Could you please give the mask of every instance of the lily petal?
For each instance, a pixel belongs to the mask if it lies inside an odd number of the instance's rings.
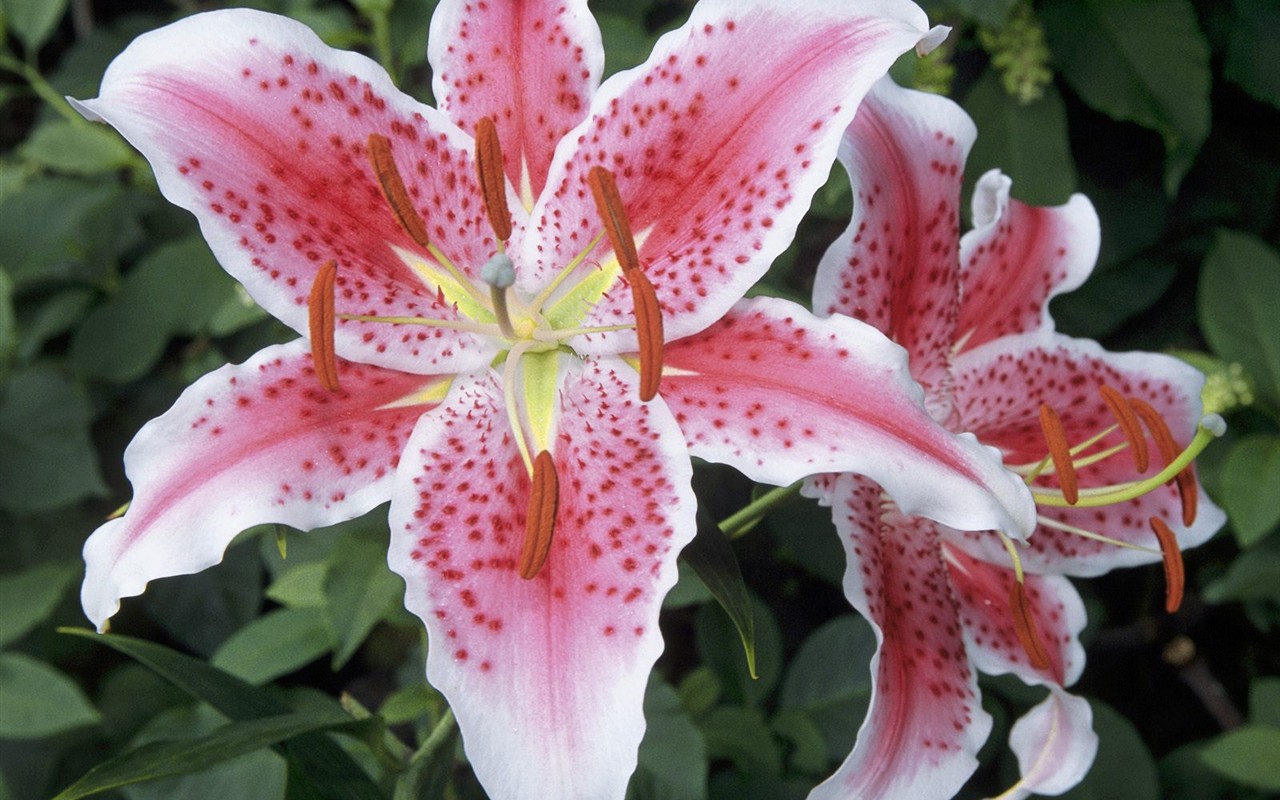
[[[379,188],[365,145],[371,132],[387,136],[409,192],[434,244],[464,273],[475,276],[493,250],[492,235],[480,204],[469,138],[438,112],[400,93],[378,65],[360,55],[328,48],[306,26],[279,16],[243,9],[201,13],[139,37],[109,66],[98,98],[73,104],[87,116],[109,122],[150,160],[163,195],[195,215],[217,259],[265,309],[300,333],[307,333],[307,295],[319,266],[330,259],[338,264],[336,313],[456,319],[451,297],[440,303],[439,284],[429,278],[441,269],[402,229]],[[494,355],[474,335],[440,328],[415,330],[344,320],[337,326],[336,349],[343,358],[424,374],[475,369]],[[404,337],[421,335],[422,349],[404,346]],[[414,267],[396,252],[415,253]]]
[[[87,541],[84,552],[87,570],[81,598],[87,614],[100,630],[118,609],[120,598],[140,594],[151,579],[196,572],[219,562],[226,547],[239,532],[256,524],[279,523],[306,530],[353,518],[388,500],[399,455],[418,417],[434,404],[432,390],[443,396],[438,379],[339,361],[343,388],[333,393],[320,387],[304,340],[264,349],[242,365],[228,365],[203,377],[186,390],[168,412],[146,424],[127,448],[123,461],[136,495],[124,516],[105,523]]]
[[[660,392],[675,414],[694,455],[733,466],[758,482],[782,485],[822,472],[857,472],[879,482],[907,514],[920,514],[963,529],[1000,528],[1020,538],[1034,526],[1034,510],[1023,482],[1002,467],[998,458],[968,435],[953,435],[932,421],[921,405],[921,392],[909,375],[905,352],[869,326],[843,316],[817,318],[793,303],[768,297],[742,301],[717,324],[699,334],[667,346]]]
[[[1022,778],[1009,790],[1001,794],[998,800],[1022,800],[1033,795],[1054,796],[1062,794],[1077,785],[1086,775],[1096,756],[1099,740],[1092,728],[1092,709],[1087,701],[1051,685],[1049,696],[1015,723],[1010,734],[1010,744],[1017,758]]]
[[[945,422],[950,415],[950,359],[959,309],[959,201],[965,161],[977,133],[973,121],[954,103],[939,96],[903,89],[885,77],[874,86],[859,108],[842,141],[839,156],[850,176],[854,197],[853,217],[848,228],[828,249],[819,265],[814,287],[814,310],[823,315],[842,313],[869,323],[909,350],[912,373],[925,389],[926,403],[935,418]]]
[[[530,214],[536,232],[521,244],[533,274],[522,276],[527,291],[536,292],[590,243],[602,227],[586,179],[591,166],[603,165],[613,172],[639,245],[639,257],[660,301],[669,340],[706,328],[740,298],[791,240],[815,190],[825,182],[841,136],[863,95],[897,57],[928,35],[927,18],[915,4],[893,0],[852,4],[839,0],[811,0],[781,4],[767,0],[704,0],[696,5],[687,24],[660,39],[646,64],[607,79],[594,98],[589,115],[556,152],[544,195]],[[624,325],[633,319],[630,296],[617,282],[586,314],[584,325]],[[633,331],[595,335],[577,347],[590,352],[635,351]],[[606,244],[592,254],[596,265],[612,262]]]
[[[1026,682],[1065,685],[1073,684],[1083,670],[1085,657],[1078,637],[1086,622],[1085,610],[1077,592],[1067,579],[1059,576],[1026,574],[1025,583],[1032,620],[1050,665],[1044,670],[1033,668],[1015,630],[1014,612],[1009,603],[1009,591],[1015,579],[1014,570],[977,559],[953,547],[945,547],[944,552],[970,655],[976,667],[986,674],[1015,673]],[[954,532],[948,531],[945,539],[950,540]]]
[[[1184,446],[1192,438],[1201,414],[1199,398],[1204,376],[1196,369],[1173,357],[1143,352],[1109,353],[1092,341],[1043,332],[1005,338],[961,355],[955,360],[957,409],[965,427],[975,432],[982,442],[998,447],[1010,464],[1036,463],[1047,454],[1038,425],[1038,408],[1044,402],[1059,411],[1069,442],[1082,442],[1115,422],[1097,388],[1104,383],[1124,395],[1139,397],[1152,405],[1168,423],[1177,441]],[[1183,548],[1197,547],[1225,523],[1225,515],[1202,491],[1198,516],[1191,526],[1183,526],[1177,489],[1160,487],[1146,495],[1118,505],[1087,509],[1046,509],[1042,515],[1058,522],[1157,550],[1159,546],[1146,521],[1158,515],[1171,527]],[[1117,567],[1159,562],[1159,554],[1107,544],[1042,524],[1020,554],[1028,571],[1093,577]],[[1131,456],[1126,452],[1079,471],[1081,485],[1109,485],[1137,478]],[[996,538],[980,532],[963,534],[958,540],[967,550],[995,563],[1007,563],[1007,557]],[[1102,440],[1099,448],[1124,443],[1124,434],[1118,430]],[[1164,465],[1154,462],[1146,476]]]
[[[873,625],[880,648],[870,664],[874,679],[872,701],[853,750],[834,775],[810,793],[811,800],[897,800],[944,800],[953,796],[977,766],[976,754],[991,731],[991,719],[981,708],[975,673],[966,654],[961,622],[950,588],[936,526],[927,521],[903,516],[884,501],[881,489],[870,480],[844,474],[833,482],[830,497],[834,520],[848,559],[843,588],[848,599]]]
[[[489,795],[495,798],[622,798],[644,729],[642,706],[646,678],[663,645],[656,621],[662,598],[676,579],[675,557],[695,530],[690,464],[676,424],[661,402],[638,402],[635,371],[618,359],[587,362],[561,378],[558,424],[552,447],[559,485],[559,508],[550,555],[535,577],[525,581],[516,572],[525,526],[530,480],[512,437],[497,379],[485,372],[460,380],[438,413],[424,419],[411,438],[392,502],[390,564],[407,582],[406,606],[425,621],[430,637],[427,677],[444,693],[456,713],[470,761]]]
[[[433,89],[441,110],[463,129],[472,134],[478,119],[487,115],[495,121],[503,148],[505,171],[512,186],[517,187],[527,210],[543,189],[554,151],[560,139],[583,119],[604,67],[604,53],[599,29],[584,0],[507,0],[489,3],[470,0],[443,0],[432,17],[427,56],[434,70]]]
[[[1073,195],[1066,204],[1054,207],[1032,207],[1009,197],[1011,181],[996,169],[983,174],[975,187],[972,203],[974,228],[961,239],[960,256],[963,273],[962,303],[956,341],[972,349],[1001,336],[1053,328],[1047,302],[1055,296],[1079,287],[1093,270],[1100,244],[1100,223],[1091,202],[1081,194]]]

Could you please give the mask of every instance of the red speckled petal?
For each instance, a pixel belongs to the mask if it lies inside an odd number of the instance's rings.
[[[471,133],[479,117],[493,117],[499,131],[507,177],[529,206],[542,191],[556,146],[564,135],[583,120],[603,69],[604,55],[599,29],[584,0],[442,0],[433,17],[427,53],[434,69],[433,88],[440,107],[458,126]]]
[[[826,181],[840,138],[862,96],[895,58],[925,37],[928,23],[919,7],[896,0],[856,3],[837,0],[779,3],[772,0],[702,0],[685,26],[662,37],[646,64],[608,79],[596,94],[588,118],[557,151],[545,192],[531,213],[532,227],[520,247],[532,271],[522,276],[527,289],[540,288],[602,229],[587,183],[589,168],[601,164],[613,171],[639,245],[639,256],[661,303],[668,339],[676,339],[706,328],[740,298],[790,242],[815,190]],[[627,324],[634,319],[630,295],[620,282],[586,314],[587,325]],[[633,331],[601,335],[574,346],[591,353],[635,350]],[[599,246],[581,271],[609,257],[608,245]]]
[[[424,398],[412,403],[405,399],[440,386],[424,376],[338,361],[341,389],[333,393],[320,388],[305,341],[267,348],[243,364],[222,367],[189,387],[168,412],[146,424],[125,451],[125,469],[135,491],[128,513],[101,526],[85,544],[86,575],[81,597],[87,615],[100,629],[118,609],[120,598],[140,594],[151,579],[196,572],[217,563],[235,534],[253,525],[275,522],[306,530],[353,518],[389,499],[400,453],[419,416],[434,405]]]
[[[469,759],[489,795],[497,800],[623,797],[644,728],[642,703],[647,677],[663,645],[657,623],[661,600],[676,579],[675,557],[695,530],[690,463],[678,428],[661,401],[640,403],[634,370],[617,359],[582,364],[562,377],[554,453],[560,488],[558,518],[549,559],[535,578],[525,581],[516,573],[525,527],[530,481],[513,442],[497,380],[487,372],[457,385],[438,413],[424,419],[409,444],[392,503],[392,568],[407,580],[406,606],[424,620],[430,636],[428,676],[455,710]]]
[[[854,195],[854,214],[848,230],[825,252],[814,285],[814,310],[820,314],[843,313],[872,324],[909,351],[912,374],[926,390],[926,403],[935,419],[946,421],[951,415],[950,358],[959,306],[959,201],[965,160],[977,132],[971,120],[954,102],[940,96],[903,89],[887,78],[880,80],[862,103],[842,142],[839,158],[850,174]]]
[[[1010,180],[994,169],[978,179],[972,203],[975,228],[961,239],[960,254],[963,274],[962,303],[957,330],[965,347],[972,349],[998,337],[1052,327],[1047,304],[1052,297],[1080,286],[1095,266],[1100,241],[1100,224],[1092,204],[1082,195],[1073,195],[1065,205],[1054,207],[1031,207],[1009,197]]]
[[[371,132],[388,136],[405,182],[435,244],[464,271],[475,274],[493,251],[492,235],[480,204],[469,138],[437,112],[400,93],[376,64],[359,55],[329,49],[305,25],[247,9],[198,14],[138,38],[109,67],[98,99],[76,103],[87,115],[110,122],[150,160],[164,196],[195,214],[218,260],[270,312],[305,336],[307,329],[307,296],[319,265],[333,259],[338,265],[336,313],[456,318],[452,305],[437,303],[437,292],[403,263],[393,248],[420,252],[400,226],[378,187],[365,146]],[[344,358],[425,374],[474,369],[494,355],[472,335],[442,330],[342,321],[337,327],[336,350]]]
[[[1016,785],[1000,795],[1001,800],[1021,800],[1033,796],[1058,796],[1076,786],[1085,776],[1092,764],[1098,748],[1098,738],[1092,728],[1092,709],[1087,701],[1051,685],[1049,696],[1015,723],[1010,734],[1010,745],[1017,758],[1021,777]]]
[[[1094,342],[1041,332],[1002,339],[956,359],[956,397],[962,426],[1004,453],[1006,464],[1034,463],[1048,453],[1039,425],[1039,404],[1048,403],[1058,411],[1070,442],[1081,442],[1115,422],[1096,387],[1104,383],[1123,394],[1144,399],[1163,415],[1178,442],[1184,446],[1191,441],[1201,414],[1200,391],[1204,377],[1189,365],[1169,356],[1140,352],[1108,353]],[[1185,549],[1206,541],[1226,521],[1223,512],[1201,491],[1198,517],[1191,527],[1182,526],[1177,490],[1163,485],[1145,496],[1117,505],[1092,509],[1041,508],[1041,514],[1096,533],[1159,550],[1147,520],[1157,515],[1167,522]],[[1041,525],[1020,553],[1029,571],[1094,577],[1117,567],[1158,562],[1160,555],[1117,547]],[[1128,452],[1078,471],[1081,487],[1115,484],[1139,478]],[[970,532],[961,538],[966,549],[997,564],[1007,564],[1007,556],[993,535]],[[1125,441],[1119,430],[1103,440],[1107,446]],[[1153,475],[1163,465],[1157,455],[1145,476]],[[1160,452],[1149,439],[1150,452]]]
[[[991,730],[991,719],[981,708],[975,672],[970,664],[936,526],[925,520],[901,516],[873,482],[847,474],[836,479],[831,492],[834,520],[846,552],[845,596],[874,626],[880,647],[872,662],[873,690],[871,704],[854,748],[837,772],[810,795],[811,800],[899,800],[946,800],[954,795],[977,766],[976,754]]]
[[[947,546],[944,552],[970,655],[976,667],[986,674],[1015,673],[1025,681],[1065,686],[1074,683],[1083,669],[1085,656],[1077,636],[1086,623],[1085,610],[1077,592],[1067,579],[1060,576],[1025,574],[1025,586],[1034,623],[1050,665],[1044,670],[1036,670],[1029,662],[1029,658],[1015,631],[1015,618],[1009,602],[1010,589],[1015,579],[1012,567],[998,566],[973,557],[959,549]],[[945,532],[944,539],[950,541],[953,532]]]
[[[756,481],[781,485],[821,472],[859,472],[880,482],[907,513],[920,514],[963,528],[1000,527],[1019,537],[1032,528],[1034,510],[1021,480],[1003,468],[994,453],[967,436],[956,436],[932,421],[923,408],[919,387],[910,380],[904,352],[871,327],[844,316],[817,318],[792,302],[767,297],[740,302],[722,321],[699,334],[666,346],[660,393],[675,414],[694,455],[735,466]]]

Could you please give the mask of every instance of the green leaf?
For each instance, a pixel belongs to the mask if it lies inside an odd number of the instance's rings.
[[[46,619],[55,609],[78,570],[70,564],[44,563],[18,572],[0,576],[0,608],[5,610],[0,616],[0,649],[17,640]]]
[[[443,704],[441,696],[426,683],[413,683],[399,689],[391,694],[378,709],[378,713],[389,726],[408,723],[427,716],[440,708]]]
[[[1206,600],[1212,603],[1267,599],[1280,601],[1280,537],[1272,536],[1252,548],[1245,557],[1235,558],[1224,575],[1206,586],[1203,593]]]
[[[732,546],[718,525],[700,505],[697,511],[697,530],[694,538],[681,553],[680,558],[692,568],[726,613],[736,629],[745,652],[747,673],[753,678],[757,678],[755,621],[752,612],[750,599]]]
[[[1222,500],[1230,516],[1233,529],[1241,547],[1249,547],[1259,541],[1280,522],[1280,437],[1273,434],[1254,434],[1234,443],[1227,455],[1221,477]]]
[[[39,165],[53,171],[85,176],[111,172],[129,166],[135,158],[133,152],[119,135],[105,126],[74,123],[60,119],[47,122],[36,129],[18,151],[22,156]]]
[[[5,455],[0,461],[0,507],[20,512],[33,512],[53,509],[92,496],[101,496],[107,491],[97,466],[98,458],[88,435],[90,408],[82,388],[51,368],[38,366],[15,372],[0,389],[0,451]]]
[[[639,65],[647,59],[656,37],[651,37],[639,19],[634,15],[625,16],[609,14],[599,14],[597,18],[604,44],[606,77],[619,71]]]
[[[230,723],[207,736],[193,739],[149,743],[101,763],[57,796],[54,800],[77,800],[111,789],[173,775],[195,772],[231,759],[305,734],[351,726],[354,722],[345,715],[317,715],[313,713],[292,713],[283,715]]]
[[[1254,679],[1250,684],[1249,699],[1249,718],[1252,723],[1280,729],[1280,678],[1272,677]]]
[[[13,282],[5,271],[0,267],[0,382],[5,378],[14,356],[18,349],[19,341],[16,318],[13,300],[14,289]]]
[[[335,670],[341,668],[357,650],[375,625],[401,606],[405,590],[402,580],[391,572],[387,565],[388,533],[385,528],[362,527],[347,533],[335,548],[325,576],[324,589],[326,600],[324,610],[336,641],[332,665]]]
[[[41,48],[49,38],[66,12],[68,0],[1,0],[0,7],[3,11],[10,31],[20,39],[29,52],[33,53]]]
[[[754,619],[756,651],[756,675],[752,675],[745,660],[741,656],[741,634],[729,618],[718,609],[708,605],[699,610],[696,625],[697,646],[704,662],[714,670],[725,693],[732,701],[750,705],[762,704],[778,682],[782,664],[782,644],[781,631],[773,614],[767,605],[751,595],[751,614]]]
[[[1280,409],[1280,317],[1280,258],[1275,251],[1253,236],[1226,230],[1219,232],[1202,268],[1198,297],[1200,326],[1214,351],[1226,360],[1241,363],[1255,381],[1260,395],[1274,409]]]
[[[655,675],[649,682],[644,700],[645,732],[639,748],[637,771],[633,774],[627,794],[628,800],[704,800],[707,790],[708,757],[702,735],[689,717],[675,691]]]
[[[791,710],[779,713],[771,722],[771,728],[776,735],[792,744],[792,750],[789,762],[794,770],[814,775],[822,775],[827,771],[828,755],[826,740],[823,733],[807,715],[799,711]]]
[[[95,184],[60,177],[36,181],[0,200],[0,264],[9,274],[18,290],[30,283],[47,280],[87,280],[96,284],[103,277],[93,268],[87,268],[85,262],[97,244],[94,220],[120,202],[121,192],[115,185]]]
[[[780,710],[802,712],[814,723],[826,742],[827,756],[833,760],[842,758],[851,750],[857,730],[866,713],[871,693],[870,661],[876,650],[875,635],[871,627],[862,617],[850,614],[831,620],[813,632],[803,643],[791,663],[782,683],[779,700]]]
[[[1232,800],[1235,796],[1233,784],[1204,767],[1201,754],[1204,746],[1204,742],[1195,742],[1180,747],[1160,760],[1159,767],[1160,780],[1165,792],[1163,800]]]
[[[180,334],[190,335],[201,331],[226,302],[235,296],[234,282],[220,269],[202,238],[189,237],[157,248],[126,275],[115,295],[93,310],[77,331],[72,341],[71,355],[78,372],[86,377],[124,383],[141,377],[157,362],[170,338]]]
[[[259,685],[295,671],[318,658],[331,648],[331,634],[323,612],[320,608],[276,609],[256,619],[238,631],[218,648],[212,657],[211,665],[254,684]]]
[[[1071,335],[1088,338],[1100,338],[1115,331],[1124,322],[1155,304],[1169,288],[1177,274],[1177,267],[1159,259],[1140,258],[1121,264],[1096,269],[1079,289],[1054,298],[1051,302],[1051,313],[1060,330]]]
[[[67,633],[101,643],[135,659],[195,698],[203,701],[233,720],[244,721],[288,714],[293,710],[272,692],[255,687],[201,661],[147,641],[116,635],[102,635],[81,629],[63,629]],[[325,735],[312,733],[297,737],[284,745],[284,754],[291,762],[291,778],[305,779],[316,797],[332,800],[384,800],[382,793],[345,751]]]
[[[1280,728],[1261,725],[1247,725],[1217,736],[1202,750],[1202,760],[1215,771],[1239,783],[1271,791],[1280,791],[1280,732]]]
[[[1062,75],[1087,104],[1116,119],[1133,122],[1161,133],[1166,149],[1165,189],[1172,195],[1192,163],[1210,129],[1210,81],[1209,49],[1189,0],[1059,0],[1044,9],[1041,16]]]
[[[1233,25],[1223,71],[1226,78],[1235,83],[1258,100],[1280,107],[1280,71],[1275,67],[1280,61],[1280,37],[1275,36],[1280,27],[1280,7],[1272,0],[1234,0]]]
[[[459,739],[460,733],[451,716],[446,716],[437,726],[411,759],[407,770],[397,779],[392,800],[446,800],[450,795],[450,776]]]
[[[1099,738],[1098,754],[1090,771],[1077,787],[1061,796],[1062,800],[1159,800],[1160,795],[1156,765],[1148,749],[1131,723],[1109,706],[1096,700],[1090,700],[1093,712],[1093,727]]]
[[[97,723],[100,718],[99,714],[84,696],[78,686],[65,675],[47,664],[23,654],[11,652],[0,654],[0,739],[37,739]]]
[[[699,718],[715,706],[721,695],[721,686],[715,672],[707,666],[699,666],[687,673],[681,681],[678,690],[681,703],[688,713]]]
[[[956,5],[969,17],[987,27],[999,29],[1005,22],[1018,0],[957,0]]]
[[[726,759],[732,761],[740,772],[775,777],[782,773],[782,759],[778,744],[774,739],[760,709],[721,705],[697,723],[705,738],[708,756],[713,759]]]
[[[1068,139],[1066,112],[1061,96],[1053,85],[1046,86],[1043,97],[1025,104],[1018,102],[1005,91],[995,70],[988,69],[965,97],[964,108],[974,118],[979,133],[964,170],[972,182],[991,168],[998,168],[1012,179],[1012,193],[1021,200],[1034,205],[1064,204],[1076,187],[1076,173]]]
[[[325,602],[324,583],[329,564],[322,561],[314,561],[297,565],[282,572],[266,590],[266,597],[288,608],[322,608]]]

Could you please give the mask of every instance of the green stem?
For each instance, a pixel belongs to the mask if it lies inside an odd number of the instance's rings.
[[[741,509],[720,522],[718,527],[731,539],[735,539],[746,533],[754,523],[776,508],[786,504],[799,494],[803,481],[798,481],[788,486],[775,488],[763,494]]]
[[[374,47],[380,63],[390,76],[393,83],[399,85],[393,57],[388,16],[386,12],[374,12],[369,15],[374,41]]]
[[[33,65],[23,62],[7,53],[0,53],[0,68],[21,76],[29,85],[36,95],[62,116],[74,125],[88,125],[88,121],[71,107],[62,96],[39,72]]]
[[[417,762],[431,758],[438,749],[446,742],[456,726],[456,721],[451,709],[446,708],[438,723],[418,750],[412,755],[411,762]]]

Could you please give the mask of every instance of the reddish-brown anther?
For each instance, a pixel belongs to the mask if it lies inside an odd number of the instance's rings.
[[[596,206],[603,220],[608,237],[624,273],[629,273],[640,268],[640,264],[632,231],[614,177],[610,171],[600,166],[595,166],[589,171],[588,180]]]
[[[1127,440],[1132,452],[1137,473],[1145,473],[1149,465],[1149,458],[1144,431],[1134,411],[1119,392],[1104,384],[1099,387],[1099,392]]]
[[[1168,613],[1175,613],[1180,606],[1183,598],[1185,582],[1185,568],[1180,548],[1175,535],[1166,523],[1160,517],[1152,517],[1149,524],[1159,543],[1162,556],[1166,585],[1166,597],[1165,608]]]
[[[414,208],[406,187],[394,161],[389,140],[381,134],[374,133],[369,135],[367,142],[369,155],[374,171],[389,205],[405,232],[420,246],[424,248],[428,246],[429,240],[424,221]]]
[[[490,224],[498,240],[505,241],[512,236],[512,222],[506,194],[506,182],[501,148],[495,123],[490,117],[484,116],[477,122],[475,132],[477,173],[484,205]]]
[[[336,321],[335,312],[335,287],[337,267],[335,260],[328,260],[320,267],[312,286],[308,299],[309,325],[309,334],[312,356],[316,377],[325,389],[336,392],[339,388],[334,338]]]
[[[664,335],[663,322],[660,305],[652,284],[642,270],[636,269],[628,274],[635,309],[636,329],[639,346],[640,399],[646,402],[654,398],[658,391],[662,376]]]
[[[547,450],[538,453],[533,462],[529,500],[526,522],[526,533],[519,562],[519,575],[526,580],[534,578],[540,571],[548,558],[553,537],[558,507],[558,479],[553,458]]]
[[[1078,481],[1069,444],[1060,417],[1050,406],[1042,403],[1040,411],[1040,423],[1060,485],[1063,496],[1068,504],[1074,505],[1078,500]]]
[[[1028,656],[1031,664],[1035,669],[1042,670],[1048,669],[1050,662],[1039,635],[1030,606],[1030,601],[1022,582],[1014,581],[1010,594],[1010,603],[1016,635]]]
[[[1129,404],[1146,426],[1156,443],[1166,464],[1171,463],[1178,457],[1181,448],[1177,444],[1165,420],[1151,405],[1137,398],[1129,398]],[[1190,526],[1196,521],[1198,504],[1198,493],[1197,484],[1192,466],[1188,465],[1174,479],[1180,495],[1183,525]]]

